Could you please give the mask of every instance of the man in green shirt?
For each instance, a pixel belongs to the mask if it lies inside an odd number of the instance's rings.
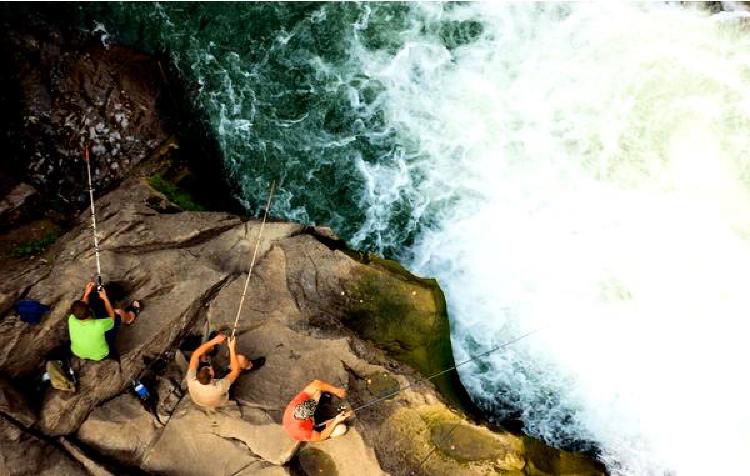
[[[104,304],[108,317],[100,319],[93,317],[89,305],[89,295],[96,285],[92,282],[88,282],[81,300],[74,301],[70,309],[70,315],[68,321],[72,352],[79,358],[98,361],[103,359],[110,354],[110,348],[114,341],[114,337],[120,326],[120,314],[115,312],[108,298],[105,289],[101,288],[97,291],[100,299]]]

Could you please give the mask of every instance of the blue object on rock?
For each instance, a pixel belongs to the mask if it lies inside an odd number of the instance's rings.
[[[20,300],[15,305],[15,310],[19,315],[21,320],[30,324],[38,325],[39,324],[43,316],[50,311],[50,307],[42,304],[36,300]]]
[[[134,380],[132,381],[134,391],[138,397],[142,400],[148,399],[150,395],[148,389],[138,380]]]

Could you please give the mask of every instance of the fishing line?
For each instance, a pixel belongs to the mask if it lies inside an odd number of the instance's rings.
[[[272,181],[268,198],[261,225],[258,234],[247,277],[245,282],[243,291],[234,323],[231,337],[234,338],[240,317],[246,294],[249,282],[256,259],[257,254],[263,231],[267,218],[268,211],[270,207],[275,188],[275,181]]]
[[[482,353],[471,357],[453,366],[438,372],[425,378],[419,379],[412,383],[402,387],[386,395],[376,398],[357,407],[351,410],[355,413],[360,410],[366,408],[382,401],[390,398],[405,390],[414,386],[418,383],[431,380],[446,373],[456,369],[475,360],[493,353],[530,336],[542,330],[548,326],[545,326],[534,330],[520,336],[497,346]]]

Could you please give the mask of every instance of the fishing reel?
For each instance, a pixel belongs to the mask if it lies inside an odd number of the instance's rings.
[[[337,406],[337,413],[340,414],[351,411],[351,409],[348,405],[342,404]]]

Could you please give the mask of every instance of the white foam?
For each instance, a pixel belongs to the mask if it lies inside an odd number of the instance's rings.
[[[473,393],[490,398],[499,384],[509,385],[522,408],[528,431],[554,442],[565,431],[600,442],[613,474],[643,475],[673,471],[680,475],[735,474],[741,471],[750,438],[750,410],[742,400],[750,389],[747,377],[750,294],[750,201],[748,181],[750,61],[747,36],[702,12],[673,7],[583,3],[563,6],[477,4],[444,10],[437,4],[424,4],[421,18],[396,56],[361,50],[366,73],[384,84],[389,124],[401,131],[410,146],[392,169],[360,162],[371,208],[362,234],[379,232],[377,224],[403,193],[416,203],[414,220],[428,213],[437,223],[421,235],[413,249],[412,270],[438,278],[446,293],[454,326],[454,348],[459,360],[467,357],[471,340],[482,346],[495,345],[541,325],[550,328],[491,358],[492,370],[482,375],[468,365],[461,377]],[[481,39],[450,51],[418,25],[448,18],[479,20],[485,28]],[[565,412],[573,414],[573,422],[561,422]],[[560,402],[544,401],[551,391]]]

